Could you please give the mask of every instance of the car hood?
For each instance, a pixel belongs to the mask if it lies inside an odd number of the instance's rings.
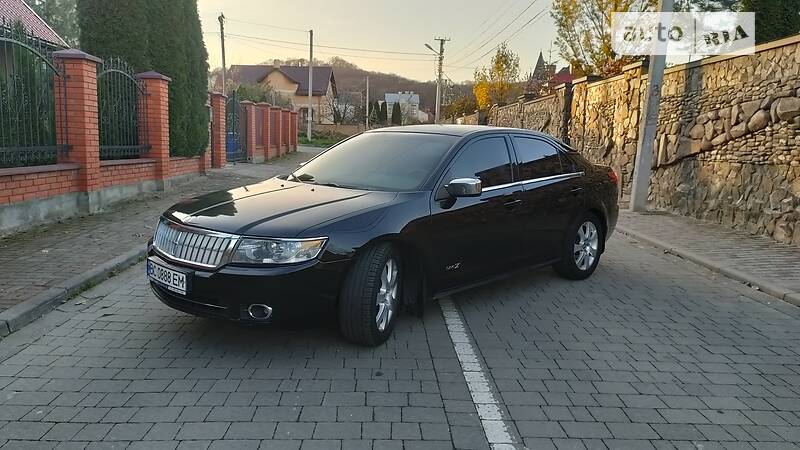
[[[259,183],[225,191],[220,191],[182,201],[165,212],[164,216],[176,222],[211,230],[244,235],[270,237],[295,237],[312,226],[363,210],[367,210],[392,201],[397,193],[347,189],[300,183],[274,178]]]

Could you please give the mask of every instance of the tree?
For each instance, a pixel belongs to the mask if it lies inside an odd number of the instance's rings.
[[[79,41],[79,30],[76,9],[76,0],[25,0],[26,3],[66,41],[69,45],[74,47],[78,45]]]
[[[778,0],[742,0],[741,5],[741,11],[755,12],[756,30],[755,38],[757,44],[774,40],[794,34],[800,33],[800,14],[798,14],[798,6],[796,1]]]
[[[498,48],[490,63],[489,68],[483,67],[475,71],[475,84],[473,89],[478,105],[482,110],[494,103],[505,104],[513,100],[516,88],[515,84],[519,77],[519,57],[503,43]]]
[[[386,102],[382,102],[381,104],[380,102],[379,119],[379,123],[383,125],[387,125],[388,123],[388,115],[387,106]]]
[[[130,0],[123,2],[100,0],[77,0],[78,20],[82,47],[89,53],[102,58],[120,57],[138,71],[154,70],[170,78],[169,92],[170,150],[173,155],[189,156],[202,153],[208,144],[208,119],[207,98],[208,76],[207,54],[203,41],[196,0]]]
[[[444,117],[460,117],[460,116],[473,114],[478,107],[475,95],[464,94],[460,94],[444,107]]]
[[[391,121],[393,125],[403,125],[403,114],[401,110],[401,106],[399,102],[395,102],[392,108],[392,112]]]
[[[551,15],[556,25],[557,34],[556,43],[561,57],[571,65],[573,74],[578,77],[591,74],[610,76],[620,73],[623,66],[642,59],[638,56],[628,56],[618,55],[613,51],[611,43],[611,17],[613,12],[633,12],[651,10],[656,0],[553,0]]]

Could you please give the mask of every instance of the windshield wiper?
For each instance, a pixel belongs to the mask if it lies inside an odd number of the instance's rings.
[[[339,184],[331,182],[321,183],[312,182],[312,184],[323,186],[333,187],[337,188],[354,189],[358,189],[352,186]]]

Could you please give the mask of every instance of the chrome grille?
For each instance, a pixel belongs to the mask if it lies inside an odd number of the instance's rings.
[[[169,222],[165,220],[160,220],[153,241],[154,246],[163,254],[176,260],[207,267],[217,267],[221,264],[226,252],[236,240],[236,236],[188,227]]]

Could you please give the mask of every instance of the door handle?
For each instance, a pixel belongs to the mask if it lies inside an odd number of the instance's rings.
[[[522,200],[520,199],[513,199],[515,200],[510,200],[504,203],[504,206],[507,208],[513,208],[518,205],[522,203]]]

